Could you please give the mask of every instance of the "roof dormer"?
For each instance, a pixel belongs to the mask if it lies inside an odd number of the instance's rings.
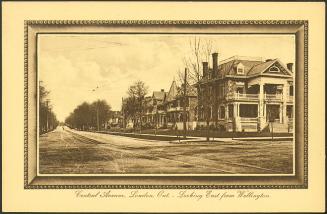
[[[239,75],[244,75],[244,65],[241,63],[239,63],[236,67],[236,73]]]

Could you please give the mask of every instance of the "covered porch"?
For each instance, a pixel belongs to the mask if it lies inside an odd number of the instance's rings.
[[[220,122],[225,122],[227,131],[248,132],[254,132],[261,131],[269,125],[269,122],[272,122],[282,130],[282,128],[285,132],[289,132],[290,127],[292,127],[293,123],[293,105],[288,105],[284,108],[283,104],[281,103],[276,104],[263,102],[263,113],[264,117],[262,118],[260,114],[260,106],[259,102],[233,102],[224,106],[220,106],[218,111],[219,117]],[[286,109],[286,115],[284,119],[283,118],[284,113],[282,109]]]

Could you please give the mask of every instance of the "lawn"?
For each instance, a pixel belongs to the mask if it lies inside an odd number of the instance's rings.
[[[271,137],[272,135],[271,133],[267,132],[225,132],[210,130],[209,131],[203,130],[188,130],[187,132],[187,136],[194,137],[207,137],[207,131],[211,139],[212,138],[228,138],[247,137]],[[148,129],[146,130],[142,130],[141,133],[144,134],[162,135],[175,136],[182,136],[183,134],[183,130],[157,129],[159,130],[152,129]],[[293,136],[293,133],[274,133],[274,137],[289,137]],[[117,129],[114,130],[114,132],[129,133],[131,132],[131,130]],[[135,133],[140,133],[140,130]]]

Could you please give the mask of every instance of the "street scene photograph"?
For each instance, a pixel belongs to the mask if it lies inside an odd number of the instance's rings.
[[[275,175],[294,174],[294,149],[296,143],[294,139],[295,91],[295,36],[284,34],[158,34],[45,34],[38,34],[37,45],[38,97],[38,174],[43,175],[58,174],[62,175],[83,174],[114,174],[129,175],[134,174],[175,175],[210,174]]]

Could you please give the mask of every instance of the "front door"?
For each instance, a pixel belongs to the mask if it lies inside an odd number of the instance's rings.
[[[280,121],[280,105],[267,105],[267,115],[266,113],[267,117],[267,122],[273,122]]]

